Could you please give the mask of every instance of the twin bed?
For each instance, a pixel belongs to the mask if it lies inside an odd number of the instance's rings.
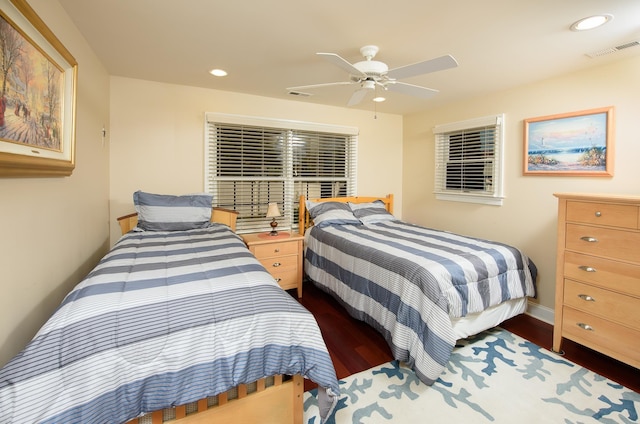
[[[333,365],[314,317],[279,286],[233,231],[235,213],[211,208],[211,196],[161,196],[138,193],[134,197],[138,214],[122,218],[119,223],[125,233],[86,278],[71,291],[25,349],[0,370],[0,423],[90,423],[159,422],[177,418],[179,422],[237,422],[302,423],[303,376],[318,384],[325,416],[337,401],[339,389]],[[127,231],[143,227],[146,231]]]
[[[179,422],[235,422],[302,423],[303,377],[318,383],[321,416],[328,417],[340,394],[333,366],[314,317],[278,285],[234,232],[236,213],[211,207],[211,196],[161,196],[138,192],[134,196],[137,213],[119,219],[123,236],[93,270],[67,297],[26,348],[0,370],[0,422],[43,422],[158,423],[175,419]],[[535,266],[525,255],[513,247],[406,224],[392,216],[393,197],[364,197],[300,200],[300,233],[305,235],[305,272],[316,285],[335,296],[352,315],[372,325],[385,336],[395,357],[411,366],[421,380],[430,385],[443,372],[456,340],[489,328],[525,310],[527,296],[534,296]]]
[[[299,232],[305,235],[305,274],[320,288],[331,294],[355,317],[368,323],[385,337],[395,358],[408,364],[423,382],[430,385],[440,376],[446,365],[457,340],[476,334],[526,310],[527,298],[535,295],[536,267],[519,249],[499,243],[417,226],[396,219],[393,215],[393,199],[391,195],[383,198],[363,197],[300,199]]]

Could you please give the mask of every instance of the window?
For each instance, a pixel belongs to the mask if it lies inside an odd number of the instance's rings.
[[[304,195],[312,198],[356,195],[356,162],[357,128],[310,123],[208,113],[206,117],[205,166],[205,191],[214,195],[214,205],[239,211],[237,228],[239,232],[268,231],[270,219],[265,217],[268,204],[274,202],[278,204],[282,217],[278,219],[280,229],[289,229],[298,222],[299,195]]]
[[[436,146],[435,151],[436,168],[435,189],[436,199],[501,205],[503,200],[502,185],[502,159],[504,122],[504,115],[494,115],[486,117],[436,126],[434,130]]]

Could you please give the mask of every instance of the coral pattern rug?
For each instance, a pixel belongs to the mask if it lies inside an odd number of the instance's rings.
[[[353,375],[340,381],[341,398],[328,424],[383,423],[552,423],[639,423],[640,394],[592,372],[501,328],[496,328],[460,342],[454,351],[447,369],[433,386],[427,386],[419,381],[411,370],[396,361]],[[320,424],[316,399],[316,389],[304,393],[304,424]]]

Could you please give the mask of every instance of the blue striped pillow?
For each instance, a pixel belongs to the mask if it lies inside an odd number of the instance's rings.
[[[180,231],[207,227],[210,223],[212,207],[212,195],[206,193],[180,196],[152,194],[140,191],[136,191],[133,195],[134,206],[138,214],[138,229],[149,231]]]
[[[354,216],[358,218],[363,224],[368,224],[386,221],[395,220],[396,218],[386,210],[385,204],[381,201],[377,200],[376,201],[367,203],[360,203],[358,204],[349,202],[349,206],[353,212]]]
[[[313,221],[314,225],[320,227],[328,225],[340,224],[341,225],[346,224],[359,225],[360,221],[356,218],[346,203],[338,202],[316,202],[306,201],[306,206]]]

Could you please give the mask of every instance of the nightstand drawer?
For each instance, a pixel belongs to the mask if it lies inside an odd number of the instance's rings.
[[[283,272],[291,270],[297,271],[298,267],[298,255],[291,255],[289,256],[275,257],[260,259],[259,260],[267,270],[272,274],[277,271],[279,272]]]
[[[254,233],[242,234],[241,236],[252,253],[284,290],[296,289],[298,297],[302,297],[302,248],[303,236],[293,232],[291,233],[281,232],[276,236],[271,237],[268,233]]]
[[[270,273],[282,289],[286,290],[298,287],[298,271],[289,269],[281,270],[280,269],[276,270],[270,271]]]
[[[635,312],[640,309],[640,299],[581,283],[571,280],[565,279],[564,300],[564,304],[587,313],[597,315],[602,318],[628,326],[640,331],[640,315]]]
[[[296,240],[283,242],[263,244],[252,246],[253,251],[255,256],[259,259],[269,257],[275,257],[289,255],[294,255],[298,253],[298,246],[299,242]]]
[[[633,229],[638,229],[638,221],[639,207],[631,205],[621,205],[586,202],[579,202],[569,201],[567,204],[567,210],[566,217],[567,221],[595,224],[597,225],[610,226]]]
[[[570,278],[581,281],[590,283],[601,287],[633,295],[640,297],[640,265],[635,265],[572,252],[565,252],[564,271],[564,276]]]

